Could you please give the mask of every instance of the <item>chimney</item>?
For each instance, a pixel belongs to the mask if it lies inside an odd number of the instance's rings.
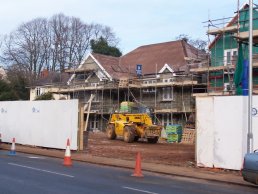
[[[47,77],[49,74],[49,73],[48,69],[43,69],[45,70],[41,71],[40,77],[43,78]]]

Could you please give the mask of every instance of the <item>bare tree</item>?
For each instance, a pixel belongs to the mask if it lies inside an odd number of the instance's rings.
[[[119,42],[119,40],[115,35],[115,34],[110,27],[101,25],[99,24],[92,24],[93,32],[93,34],[92,39],[97,40],[101,37],[105,39],[103,40],[106,40],[110,46],[117,46]]]
[[[85,55],[90,49],[90,39],[97,39],[101,37],[101,36],[111,44],[118,44],[118,40],[115,35],[109,27],[98,24],[91,24],[89,25],[82,22],[79,18],[73,17],[68,17],[62,14],[59,14],[52,17],[50,21],[50,25],[52,33],[52,42],[53,54],[52,65],[53,65],[52,69],[56,70],[60,69],[62,71],[67,68],[69,68],[74,65],[77,65],[81,63]]]
[[[42,68],[46,65],[45,61],[46,53],[46,48],[48,44],[46,37],[47,37],[46,31],[42,29],[47,29],[47,22],[44,18],[39,18],[27,23],[23,24],[14,32],[9,35],[5,40],[4,47],[5,47],[3,52],[5,61],[9,62],[11,64],[16,64],[20,66],[24,70],[30,72],[32,77],[36,77],[41,72]]]
[[[203,51],[206,51],[207,41],[206,41],[199,39],[192,39],[189,35],[183,34],[181,34],[174,39],[179,40],[183,40],[190,44],[196,48]]]
[[[81,63],[85,55],[90,48],[90,41],[92,37],[92,30],[93,30],[91,26],[83,23],[79,18],[72,17],[70,20],[68,40],[67,44],[68,48],[68,53],[67,60],[69,64],[68,65],[69,68],[74,65],[77,65]]]
[[[85,55],[90,49],[90,41],[92,38],[92,33],[93,29],[91,25],[83,24],[78,30],[79,32],[76,40],[77,44],[77,45],[76,49],[75,47],[76,59],[79,65],[81,63]]]
[[[49,19],[39,18],[23,24],[15,31],[6,37],[4,44],[3,54],[2,56],[6,64],[17,65],[25,71],[30,73],[33,79],[39,77],[41,71],[45,68],[50,70],[63,72],[67,68],[80,64],[85,56],[90,50],[90,41],[102,37],[111,45],[118,45],[118,40],[110,27],[97,24],[87,24],[82,22],[79,18],[66,16],[62,14],[58,14]]]
[[[52,46],[51,46],[53,53],[52,58],[53,56],[52,66],[52,70],[57,70],[64,71],[67,61],[66,61],[68,45],[69,24],[69,17],[65,16],[62,14],[57,14],[59,15],[54,15],[51,19],[49,23],[50,24],[51,32]]]
[[[207,47],[206,49],[207,45],[207,41],[206,41],[199,39],[194,39],[196,40],[191,40],[190,43],[192,45],[200,50],[205,51],[206,51]]]

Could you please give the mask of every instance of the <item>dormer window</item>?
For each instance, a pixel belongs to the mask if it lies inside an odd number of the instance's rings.
[[[77,80],[85,80],[86,79],[86,75],[84,74],[77,74],[76,77]]]
[[[165,64],[158,73],[173,73],[174,76],[175,74],[172,68],[167,64]]]

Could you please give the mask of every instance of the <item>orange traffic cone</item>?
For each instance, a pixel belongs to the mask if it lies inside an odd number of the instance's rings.
[[[136,158],[136,162],[135,167],[134,174],[132,174],[132,176],[139,177],[144,177],[141,170],[141,157],[139,152],[138,151]]]
[[[70,142],[68,137],[67,142],[67,144],[65,153],[63,165],[68,166],[72,166],[71,155],[70,146]]]
[[[13,156],[17,155],[16,154],[15,147],[15,138],[13,138],[12,142],[11,149],[8,155]]]

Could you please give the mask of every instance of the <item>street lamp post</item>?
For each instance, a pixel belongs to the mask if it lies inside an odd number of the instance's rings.
[[[249,79],[248,90],[249,88],[248,97],[248,124],[247,143],[247,153],[251,153],[253,150],[253,142],[252,123],[252,104],[253,86],[252,71],[253,61],[252,57],[253,53],[253,0],[249,0]]]

